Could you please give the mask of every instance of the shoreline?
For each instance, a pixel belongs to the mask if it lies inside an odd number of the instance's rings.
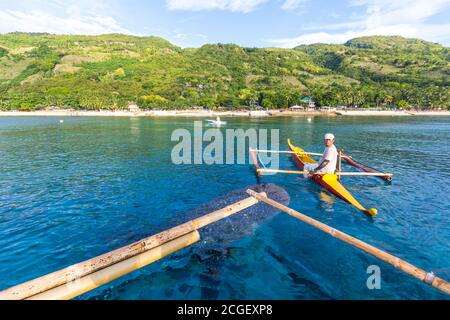
[[[450,111],[373,111],[367,110],[369,111],[358,110],[360,111],[337,111],[336,114],[342,116],[450,116]]]
[[[124,111],[110,111],[106,110],[98,111],[87,111],[65,110],[46,110],[42,111],[32,111],[28,112],[22,111],[0,111],[0,117],[27,116],[72,117],[156,117],[189,117],[210,118],[219,116],[222,117],[267,117],[290,116],[316,116],[321,115],[332,116],[336,116],[336,113],[332,112],[322,112],[318,111],[310,112],[305,112],[272,110],[268,112],[266,111],[214,111],[192,110],[181,110],[159,111],[140,111],[136,112]]]
[[[204,117],[208,118],[220,116],[225,117],[288,117],[321,116],[450,116],[450,111],[378,111],[335,111],[331,112],[321,111],[288,111],[282,110],[260,111],[210,111],[188,110],[158,111],[140,111],[136,112],[124,111],[86,111],[64,110],[46,110],[44,111],[32,111],[28,112],[22,111],[0,111],[0,117],[28,116],[69,117]]]

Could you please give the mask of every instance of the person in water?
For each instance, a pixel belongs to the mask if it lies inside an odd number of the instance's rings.
[[[324,138],[324,142],[326,147],[322,157],[317,164],[305,164],[304,170],[309,172],[310,175],[321,174],[331,174],[335,173],[337,164],[338,156],[338,152],[336,147],[334,144],[335,140],[335,136],[331,133],[327,133]]]

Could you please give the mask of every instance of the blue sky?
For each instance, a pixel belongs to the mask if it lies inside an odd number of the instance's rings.
[[[154,0],[150,1],[130,0],[0,0],[0,34],[14,31],[43,32],[62,34],[99,34],[115,32],[138,35],[154,35],[163,37],[180,47],[197,47],[207,43],[233,43],[250,47],[293,47],[300,44],[321,43],[343,43],[352,38],[369,35],[396,35],[419,38],[450,46],[450,0],[345,0],[341,1],[323,0]]]

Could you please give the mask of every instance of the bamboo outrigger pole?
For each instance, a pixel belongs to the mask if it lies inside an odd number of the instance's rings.
[[[55,288],[66,285],[63,289],[57,289],[65,291],[69,289],[75,291],[77,281],[87,281],[82,278],[93,274],[103,269],[113,267],[123,261],[129,259],[155,248],[162,259],[164,252],[171,252],[172,245],[166,248],[161,246],[211,224],[257,204],[260,201],[253,197],[249,197],[219,210],[152,236],[116,250],[71,266],[63,269],[5,290],[0,292],[0,300],[20,300],[27,299]],[[73,297],[70,293],[65,292],[64,295]],[[103,276],[110,276],[111,273],[104,273]],[[99,279],[97,274],[91,279]],[[73,282],[74,286],[67,285]],[[183,248],[183,246],[178,246],[178,248]],[[134,263],[132,259],[129,263]],[[42,294],[42,298],[47,297]]]
[[[33,296],[26,300],[67,300],[72,299],[101,286],[136,270],[144,267],[169,255],[177,251],[187,247],[199,241],[200,237],[198,231],[193,231],[150,250],[120,262],[111,266],[92,273],[68,283]]]
[[[276,208],[308,224],[313,227],[331,235],[332,236],[357,248],[375,257],[380,259],[398,269],[418,279],[448,295],[450,295],[450,283],[436,276],[431,272],[427,272],[399,258],[377,248],[349,235],[316,220],[277,202],[264,195],[261,195],[252,190],[247,190],[247,193],[259,200]]]
[[[369,176],[392,177],[393,175],[394,174],[386,173],[380,173],[360,172],[336,172],[335,174],[338,176]],[[265,173],[278,173],[291,174],[302,175],[309,174],[309,171],[300,171],[286,170],[266,169],[257,169],[258,172],[262,174]]]
[[[292,151],[274,150],[265,150],[249,149],[252,151],[256,153],[267,153],[284,154],[288,154],[307,155],[318,156],[322,156],[324,155],[320,153],[306,152],[298,152]],[[341,155],[342,159],[347,159],[352,157],[345,155],[342,153]]]
[[[259,150],[251,149],[251,151],[258,153],[267,153],[286,154],[292,154],[305,155],[322,156],[324,155],[319,153],[303,152],[286,151],[276,150]]]
[[[302,152],[289,151],[269,150],[259,150],[250,148],[250,153],[252,160],[255,165],[258,176],[261,176],[265,173],[277,173],[294,174],[305,175],[310,173],[307,171],[279,170],[263,168],[265,169],[260,168],[256,154],[259,153],[291,154],[304,155],[312,155],[321,156],[323,155],[318,153]],[[344,155],[343,151],[339,151],[338,168],[337,172],[335,173],[338,177],[339,181],[341,176],[371,176],[380,177],[392,180],[393,174],[389,173],[377,172],[342,172],[342,159],[351,159],[351,157]]]

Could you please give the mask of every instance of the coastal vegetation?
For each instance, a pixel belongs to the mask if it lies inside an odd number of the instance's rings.
[[[127,108],[128,102],[137,102],[140,107],[147,109],[181,109],[195,106],[211,108],[237,109],[259,105],[268,109],[284,108],[301,103],[303,97],[311,97],[321,106],[358,106],[362,108],[404,108],[410,106],[431,109],[448,109],[450,105],[450,48],[423,40],[381,36],[358,38],[341,45],[316,44],[299,46],[293,49],[263,48],[246,48],[231,44],[210,44],[197,48],[180,48],[161,38],[155,37],[139,37],[116,34],[96,36],[75,36],[34,33],[11,33],[0,36],[0,110],[34,110],[52,107],[94,110],[107,109],[114,110]]]

